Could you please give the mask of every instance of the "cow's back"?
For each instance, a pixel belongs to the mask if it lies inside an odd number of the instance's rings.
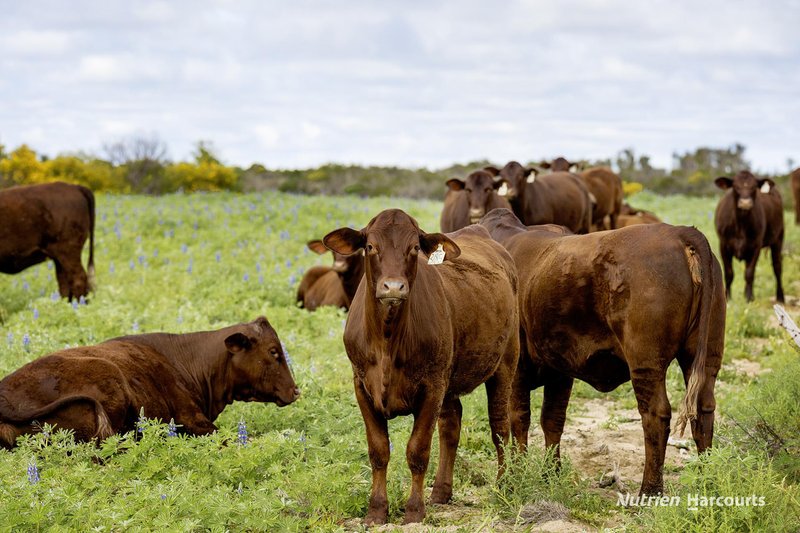
[[[575,233],[585,233],[589,231],[591,223],[591,206],[588,190],[580,177],[568,172],[555,172],[536,178],[533,184],[527,184],[526,191],[526,207],[524,224],[529,225],[535,225],[552,223],[565,226]]]

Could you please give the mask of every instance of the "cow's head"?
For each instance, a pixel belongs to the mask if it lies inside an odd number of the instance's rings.
[[[497,194],[504,197],[510,201],[518,197],[522,197],[527,183],[534,183],[537,173],[536,169],[524,167],[516,161],[511,161],[505,165],[502,169],[490,166],[483,169],[496,178],[497,186]]]
[[[334,259],[331,269],[338,273],[341,277],[350,272],[354,272],[361,268],[362,258],[361,254],[355,254],[348,256],[340,254],[333,250],[329,250],[321,240],[312,240],[307,243],[308,248],[316,253],[321,255],[329,251],[332,252]]]
[[[477,223],[486,213],[496,189],[502,186],[502,182],[494,180],[494,175],[485,170],[479,170],[470,174],[465,181],[454,179],[448,180],[447,184],[450,190],[464,190],[466,194],[469,207],[469,217],[470,223]]]
[[[460,253],[460,249],[449,237],[440,233],[428,234],[419,229],[417,222],[402,210],[392,209],[380,212],[365,228],[359,231],[348,228],[341,228],[326,235],[323,240],[326,246],[342,254],[352,254],[365,249],[365,271],[367,287],[367,297],[373,297],[384,306],[396,306],[401,304],[408,298],[417,273],[417,256],[420,251],[429,256],[441,246],[445,254],[444,259],[455,259]]]
[[[233,399],[243,401],[273,402],[280,406],[285,406],[295,401],[300,395],[278,336],[266,318],[262,316],[250,323],[240,324],[234,328],[238,329],[225,338],[224,343],[229,355],[228,368],[233,390]]]
[[[578,163],[573,163],[569,161],[563,157],[558,157],[551,162],[542,162],[539,166],[545,169],[549,169],[553,172],[574,172],[580,169]]]
[[[757,179],[750,171],[741,171],[732,178],[726,177],[719,177],[715,180],[715,184],[720,188],[724,190],[732,189],[733,196],[737,209],[748,211],[752,209],[760,192],[768,193],[771,188],[776,184],[770,179]]]

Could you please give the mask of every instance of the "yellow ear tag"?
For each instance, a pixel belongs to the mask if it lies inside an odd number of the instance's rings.
[[[769,182],[764,182],[761,187],[760,190],[761,192],[766,194],[770,192],[771,188]]]
[[[428,261],[428,265],[435,265],[442,264],[446,255],[444,250],[442,244],[440,243],[435,251],[430,254]]]

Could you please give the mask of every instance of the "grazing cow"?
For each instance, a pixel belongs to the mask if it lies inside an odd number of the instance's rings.
[[[496,193],[495,189],[500,186],[500,182],[495,182],[493,175],[484,170],[478,170],[470,174],[465,181],[454,178],[447,181],[448,189],[440,221],[441,232],[451,232],[476,222],[488,212],[496,208],[512,208],[507,200]]]
[[[622,182],[619,176],[606,167],[594,167],[584,171],[580,175],[589,191],[595,200],[593,207],[592,222],[593,226],[602,229],[614,229],[618,227],[617,219],[620,214],[623,198]],[[609,227],[606,227],[606,216],[609,220]]]
[[[715,408],[714,385],[723,354],[726,308],[720,269],[704,236],[694,228],[665,225],[644,225],[585,235],[560,235],[549,229],[526,228],[508,210],[493,210],[480,223],[508,249],[518,268],[521,342],[520,362],[512,394],[512,432],[522,452],[526,449],[530,422],[530,390],[544,385],[541,423],[547,447],[554,447],[557,458],[574,378],[580,379],[606,393],[631,379],[642,420],[646,453],[641,493],[651,495],[663,491],[663,465],[670,424],[671,410],[665,383],[667,368],[677,357],[688,387],[677,422],[681,432],[688,419],[699,453],[711,446]]]
[[[762,248],[770,247],[773,269],[776,280],[776,301],[785,302],[781,279],[784,230],[782,200],[775,184],[771,179],[758,179],[748,171],[741,171],[732,178],[720,177],[715,180],[715,184],[726,192],[719,201],[715,214],[715,225],[720,244],[720,251],[725,274],[726,295],[730,299],[731,295],[730,290],[734,275],[732,261],[734,257],[745,262],[745,296],[747,301],[753,301],[753,283],[757,262]]]
[[[575,174],[561,171],[538,177],[535,169],[522,167],[516,160],[505,165],[502,170],[492,167],[485,167],[488,172],[499,177],[498,194],[507,198],[515,214],[525,225],[534,225],[552,223],[565,226],[575,233],[588,233],[591,227],[592,213],[592,203],[589,192],[581,179]]]
[[[111,435],[135,429],[141,408],[147,417],[166,421],[173,419],[183,432],[192,435],[204,435],[217,430],[213,422],[228,404],[236,400],[245,401],[272,402],[284,407],[296,400],[300,394],[275,331],[263,316],[253,322],[231,326],[220,330],[182,334],[155,333],[120,337],[97,345],[67,349],[36,359],[17,370],[0,381],[0,445],[11,449],[19,436],[36,431],[31,422],[48,423],[74,431],[77,440],[104,439]]]
[[[633,207],[628,204],[623,202],[617,222],[617,227],[624,227],[641,224],[650,224],[662,222],[655,214],[649,211],[638,209]]]
[[[310,311],[314,311],[317,307],[328,305],[348,309],[363,274],[363,261],[361,255],[345,256],[334,252],[334,262],[331,267],[323,266],[316,266],[309,269],[303,277],[298,288],[296,299],[300,306]],[[319,239],[307,243],[308,248],[319,254],[323,254],[329,251]]]
[[[92,285],[94,274],[93,249],[95,217],[95,200],[92,191],[82,186],[56,182],[45,184],[13,187],[0,191],[0,272],[14,274],[51,258],[55,264],[60,296],[71,300],[86,296]],[[81,251],[88,236],[89,242],[88,276],[81,263]]]
[[[795,220],[795,225],[800,225],[800,168],[794,170],[791,174],[791,185],[794,202]]]
[[[503,446],[509,439],[508,402],[519,349],[515,267],[509,255],[481,226],[472,225],[448,235],[422,232],[415,220],[399,209],[382,211],[361,231],[342,227],[323,238],[326,246],[345,255],[365,248],[365,275],[354,298],[345,328],[344,342],[353,370],[355,395],[365,423],[372,474],[372,487],[366,524],[386,523],[388,516],[386,477],[390,449],[387,420],[412,413],[414,423],[406,454],[413,482],[403,521],[407,523],[420,521],[425,517],[424,479],[428,464],[433,431],[438,419],[440,455],[431,501],[443,504],[451,499],[454,461],[460,434],[462,407],[459,398],[485,382],[488,399],[489,421],[501,471],[503,463]]]

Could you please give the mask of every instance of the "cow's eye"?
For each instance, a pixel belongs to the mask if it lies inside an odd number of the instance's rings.
[[[272,348],[270,351],[270,355],[271,355],[276,359],[278,359],[280,355],[280,352],[276,349],[278,348]]]
[[[471,188],[467,188],[464,190],[468,193],[471,193],[472,191],[472,189]]]
[[[367,249],[367,253],[371,253],[375,252],[375,247],[371,244],[367,244],[366,251]]]
[[[418,244],[417,243],[414,247],[414,251],[417,252],[421,251],[420,250],[420,245]]]

